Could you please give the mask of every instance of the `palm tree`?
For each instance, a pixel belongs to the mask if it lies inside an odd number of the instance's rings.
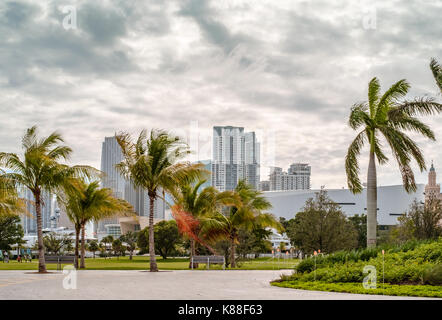
[[[202,244],[212,251],[214,250],[203,241],[204,235],[201,231],[211,229],[218,221],[212,218],[213,214],[220,212],[223,206],[228,205],[232,205],[238,202],[238,197],[234,192],[228,191],[220,192],[213,187],[207,187],[199,192],[200,187],[207,181],[202,180],[195,184],[187,183],[181,184],[177,190],[172,193],[175,204],[172,208],[172,212],[180,230],[180,232],[188,236],[190,240],[190,261],[196,253],[195,245],[196,241]],[[189,268],[193,267],[190,262]]]
[[[136,232],[129,231],[120,237],[120,239],[121,241],[126,244],[127,249],[129,252],[129,259],[132,260],[134,251],[137,249],[137,245],[138,233]]]
[[[12,173],[6,173],[3,175],[17,186],[23,186],[29,189],[32,193],[34,197],[37,222],[37,229],[39,260],[39,273],[47,273],[44,257],[44,247],[42,229],[42,219],[41,210],[42,202],[41,195],[44,190],[55,193],[70,177],[79,176],[84,176],[89,177],[95,173],[93,168],[86,166],[75,166],[71,167],[65,164],[61,164],[59,160],[67,160],[72,152],[71,148],[62,144],[63,140],[60,134],[55,132],[44,138],[38,140],[37,133],[37,127],[35,126],[27,130],[22,140],[22,147],[24,150],[24,157],[22,161],[16,153],[10,153],[0,152],[0,165],[12,170]]]
[[[437,59],[432,58],[430,63],[430,67],[432,71],[433,75],[440,90],[442,93],[442,66],[435,60]]]
[[[97,241],[96,240],[92,240],[94,241],[91,241],[88,247],[88,251],[92,252],[93,253],[93,257],[95,260],[95,255],[98,250],[99,250],[99,246]]]
[[[158,130],[152,130],[148,138],[144,129],[140,134],[137,140],[133,142],[131,136],[127,133],[120,133],[116,138],[121,148],[123,154],[124,160],[115,167],[129,180],[134,183],[135,187],[140,187],[147,191],[149,198],[150,205],[149,220],[149,240],[150,272],[157,272],[158,269],[155,257],[154,234],[154,203],[157,198],[161,196],[161,189],[163,194],[171,191],[184,180],[189,179],[190,181],[200,177],[202,170],[202,164],[191,164],[187,162],[178,162],[183,158],[190,153],[189,146],[178,137],[174,137],[164,131]]]
[[[132,208],[130,204],[124,200],[116,198],[112,195],[112,190],[108,188],[100,188],[99,181],[95,181],[88,183],[81,179],[71,179],[71,183],[59,196],[59,201],[65,208],[68,217],[74,225],[76,238],[75,243],[76,269],[78,267],[79,245],[79,236],[81,230],[81,253],[80,268],[85,268],[85,227],[88,222],[110,217],[117,215],[128,215],[132,212]]]
[[[363,188],[359,178],[359,171],[358,158],[365,143],[369,143],[370,148],[369,155],[369,163],[367,179],[367,247],[376,246],[377,202],[377,195],[376,158],[379,164],[385,164],[388,160],[382,149],[380,137],[384,137],[398,163],[406,192],[416,191],[416,185],[414,175],[410,165],[411,160],[415,159],[421,171],[427,168],[421,151],[417,145],[404,131],[412,131],[420,134],[434,141],[435,136],[432,130],[415,116],[422,115],[429,115],[442,112],[442,105],[434,102],[432,98],[419,98],[412,101],[400,101],[407,93],[410,87],[406,80],[401,80],[392,85],[381,97],[380,92],[380,84],[377,78],[373,78],[369,83],[368,94],[368,102],[356,104],[352,107],[349,119],[349,125],[354,130],[361,129],[349,147],[345,162],[348,185],[353,194],[362,192]]]
[[[240,180],[234,190],[240,200],[238,204],[231,206],[226,214],[217,214],[216,217],[218,221],[222,224],[222,228],[214,229],[210,230],[210,236],[218,238],[223,235],[227,237],[230,243],[230,262],[231,268],[236,268],[235,257],[236,246],[238,243],[239,229],[250,230],[257,228],[261,228],[272,227],[282,232],[282,226],[271,213],[262,213],[272,207],[269,201],[262,196],[262,192],[256,190],[250,185],[241,180]]]
[[[15,187],[13,183],[8,179],[3,176],[4,171],[0,170],[0,216],[24,213],[27,213],[26,208],[26,204],[24,200],[19,198]]]

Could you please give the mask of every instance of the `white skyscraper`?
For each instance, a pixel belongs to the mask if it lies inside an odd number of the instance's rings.
[[[227,126],[223,127],[217,126],[213,128],[213,151],[212,174],[212,185],[220,191],[233,190],[236,186],[239,180],[245,179],[247,183],[251,184],[257,189],[259,181],[259,145],[254,132],[245,133],[243,127],[237,127]]]
[[[310,184],[311,168],[308,164],[302,163],[295,163],[289,166],[288,172],[283,172],[281,167],[272,167],[269,175],[270,187],[270,191],[293,190],[306,190],[310,189]]]

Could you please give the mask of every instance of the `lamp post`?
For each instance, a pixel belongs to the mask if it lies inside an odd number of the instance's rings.
[[[314,281],[316,281],[316,257],[318,253],[316,252],[318,251],[314,251]]]
[[[385,294],[384,289],[384,275],[385,271],[384,266],[384,256],[385,252],[386,251],[382,250],[382,256],[383,260],[382,258],[383,266],[383,294]]]

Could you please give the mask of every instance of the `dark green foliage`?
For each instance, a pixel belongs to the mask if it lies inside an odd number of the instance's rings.
[[[358,248],[365,248],[367,244],[367,216],[364,214],[360,215],[356,214],[356,215],[349,217],[348,220],[352,223],[354,227],[357,232],[358,244]]]
[[[15,215],[6,215],[4,216],[0,216],[0,250],[12,250],[11,245],[26,243],[22,239],[24,235],[22,226],[20,224],[20,217]]]
[[[312,198],[307,201],[303,211],[296,214],[291,230],[294,244],[307,254],[311,253],[316,250],[320,250],[325,253],[330,253],[339,250],[356,248],[357,244],[357,234],[353,224],[349,221],[341,210],[338,204],[334,203],[328,196],[326,190],[322,190],[316,194],[314,199]]]
[[[239,243],[237,246],[237,253],[245,258],[245,255],[253,253],[257,254],[262,253],[266,253],[271,252],[272,248],[271,243],[266,239],[270,236],[272,232],[263,228],[256,228],[252,231],[241,229],[240,228],[238,238]]]
[[[156,254],[161,255],[165,260],[169,256],[176,253],[177,247],[182,241],[177,225],[174,219],[169,221],[161,221],[154,225],[155,248]],[[148,227],[147,227],[140,232],[139,233],[137,243],[139,247],[143,252],[147,252],[149,243],[148,240]]]

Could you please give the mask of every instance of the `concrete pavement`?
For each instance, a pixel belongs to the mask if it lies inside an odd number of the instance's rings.
[[[76,282],[72,274],[67,275],[60,272],[51,274],[34,274],[27,271],[0,271],[0,300],[15,299],[130,299],[156,300],[181,299],[192,300],[211,299],[218,300],[238,300],[243,299],[252,300],[273,299],[306,300],[343,299],[347,300],[408,299],[418,299],[409,297],[398,297],[310,291],[273,287],[268,283],[272,280],[277,279],[282,273],[289,274],[291,270],[281,271],[244,270],[226,271],[208,271],[204,270],[192,271],[163,271],[156,273],[152,273],[144,271],[84,270],[77,272]],[[77,289],[65,289],[75,285]]]

